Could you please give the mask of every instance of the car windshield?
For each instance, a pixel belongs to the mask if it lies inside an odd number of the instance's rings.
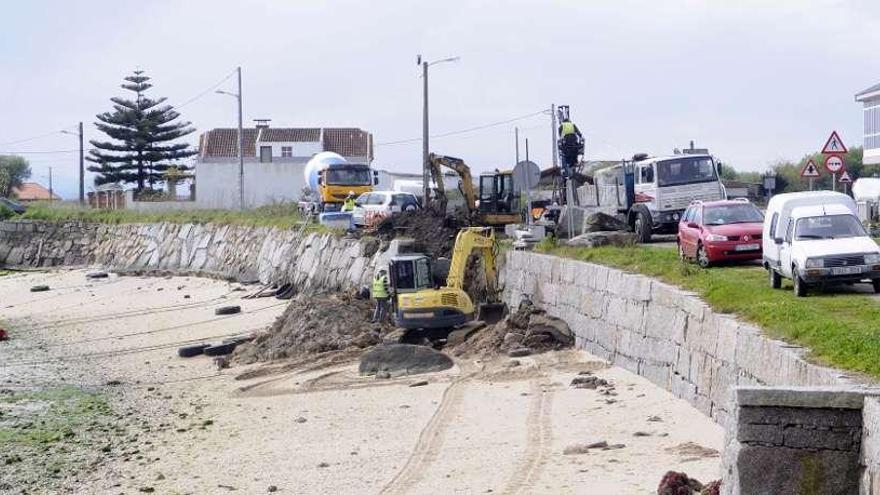
[[[333,168],[326,171],[327,184],[331,185],[358,186],[371,184],[371,174],[369,169],[365,168]]]
[[[796,240],[832,239],[856,237],[866,236],[867,235],[862,225],[854,215],[842,214],[844,215],[830,215],[801,218],[797,220],[795,232]]]
[[[374,193],[363,193],[356,201],[356,206],[375,205],[380,205],[384,204],[386,197],[384,194]]]
[[[728,205],[708,206],[704,208],[704,225],[722,225],[742,223],[761,223],[763,220],[763,216],[759,210],[752,204],[737,204],[733,205]]]
[[[715,168],[713,160],[708,157],[683,157],[674,159],[661,161],[657,162],[657,178],[659,186],[670,186],[713,181],[717,180]]]

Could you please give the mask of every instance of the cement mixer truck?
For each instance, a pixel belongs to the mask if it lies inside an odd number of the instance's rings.
[[[378,184],[378,172],[370,170],[369,165],[350,163],[337,153],[331,152],[321,152],[312,157],[304,169],[305,182],[313,196],[301,203],[301,207],[314,213],[339,211],[346,196],[352,191],[357,196],[363,193],[372,191],[374,185]]]

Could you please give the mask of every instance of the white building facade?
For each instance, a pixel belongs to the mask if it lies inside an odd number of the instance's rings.
[[[246,209],[277,203],[298,201],[305,186],[304,169],[310,158],[321,151],[332,151],[342,155],[348,162],[369,164],[373,161],[372,134],[357,128],[272,128],[262,123],[256,127],[243,129],[244,143],[244,196]],[[229,128],[216,128],[200,135],[199,152],[195,167],[195,202],[200,209],[237,209],[240,203],[239,186],[238,130]]]
[[[864,121],[864,147],[863,164],[867,165],[872,164],[880,164],[880,83],[855,95],[855,101],[863,103]]]

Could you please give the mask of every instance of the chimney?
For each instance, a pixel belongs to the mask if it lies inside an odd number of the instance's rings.
[[[256,129],[265,129],[269,128],[269,122],[271,122],[271,119],[254,119]]]

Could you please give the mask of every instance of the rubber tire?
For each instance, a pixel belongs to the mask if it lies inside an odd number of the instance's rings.
[[[207,356],[219,356],[231,354],[234,350],[238,344],[234,342],[229,342],[209,346],[205,348],[203,352]]]
[[[224,344],[233,343],[237,345],[248,343],[256,338],[253,336],[238,336],[230,338],[222,340]]]
[[[109,277],[108,273],[106,272],[101,271],[97,272],[86,273],[86,278],[91,279],[104,279]]]
[[[210,346],[210,344],[198,344],[194,345],[186,346],[178,348],[178,356],[184,358],[194,357],[202,354],[206,348]]]
[[[49,291],[50,289],[51,288],[47,285],[35,285],[37,286],[33,286],[30,288],[30,292],[42,292]]]
[[[640,243],[649,243],[651,239],[652,229],[651,219],[648,214],[643,211],[638,211],[634,220],[633,229],[637,237],[637,241]]]
[[[806,284],[802,280],[797,273],[797,269],[792,268],[794,288],[794,293],[796,297],[806,297],[808,292],[808,288]]]
[[[768,268],[768,276],[771,289],[780,289],[782,284],[782,277],[772,268]]]
[[[872,282],[873,289],[875,294],[880,294],[880,279],[873,279]]]
[[[227,315],[236,314],[241,312],[241,307],[236,305],[237,306],[226,306],[220,307],[215,309],[214,314],[217,315]]]
[[[709,268],[711,265],[711,261],[709,260],[704,247],[702,244],[698,244],[697,253],[696,257],[698,265],[702,268]]]

